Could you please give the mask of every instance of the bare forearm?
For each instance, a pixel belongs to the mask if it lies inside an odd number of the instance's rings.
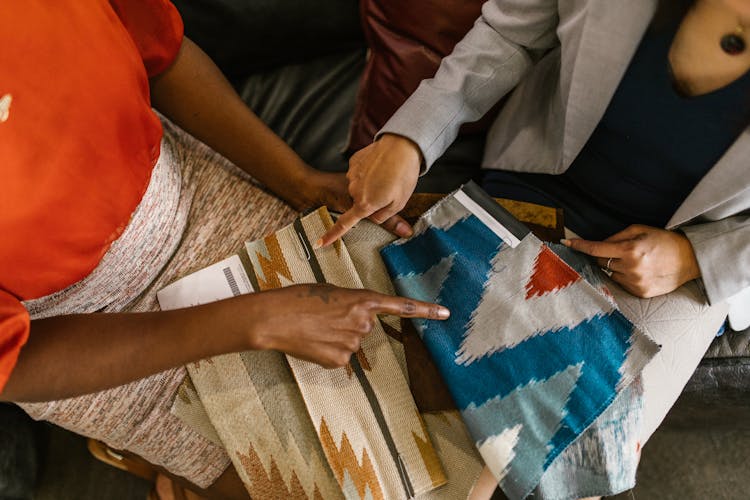
[[[238,165],[278,195],[297,206],[304,204],[304,200],[293,199],[299,194],[290,191],[290,186],[302,181],[312,170],[246,106],[209,57],[186,37],[173,65],[166,71],[151,81],[152,102],[155,107],[178,125]]]
[[[272,349],[331,368],[344,366],[359,348],[361,339],[371,331],[377,313],[442,320],[449,316],[449,311],[441,306],[364,290],[352,290],[323,285],[297,285],[275,290],[240,296],[206,305],[176,311],[134,314],[95,314],[62,316],[32,322],[30,340],[23,350],[0,399],[14,401],[45,401],[85,394],[123,384],[170,368],[218,354],[254,349]]]
[[[17,364],[0,398],[12,401],[45,401],[85,394],[124,384],[186,363],[222,353],[245,350],[253,347],[249,334],[236,327],[236,314],[250,312],[237,310],[236,304],[225,301],[209,305],[167,312],[71,315],[32,321],[30,340],[22,350]]]

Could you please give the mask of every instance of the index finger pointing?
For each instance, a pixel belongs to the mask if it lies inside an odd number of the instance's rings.
[[[445,307],[437,304],[401,297],[384,296],[374,302],[373,312],[377,314],[389,314],[407,318],[421,318],[437,320],[444,320],[449,318],[451,312]]]
[[[340,238],[345,234],[361,220],[370,214],[368,214],[363,212],[355,206],[339,216],[337,220],[331,228],[317,241],[315,247],[317,248],[326,246],[331,244]]]
[[[575,250],[591,256],[609,258],[609,257],[618,258],[622,257],[624,254],[624,249],[621,242],[614,242],[592,241],[580,239],[563,240],[562,242],[567,246]]]

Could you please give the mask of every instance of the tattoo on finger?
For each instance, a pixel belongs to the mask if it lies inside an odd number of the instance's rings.
[[[415,303],[410,301],[406,301],[403,306],[403,312],[406,314],[412,314],[416,312],[416,305]]]
[[[333,287],[327,286],[311,286],[308,291],[308,297],[317,297],[321,300],[326,304],[330,303]]]

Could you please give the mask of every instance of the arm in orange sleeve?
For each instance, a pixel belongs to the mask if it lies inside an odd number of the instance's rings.
[[[140,54],[149,78],[164,72],[174,60],[180,48],[184,33],[184,27],[178,11],[169,0],[110,0],[113,9],[130,35]]]

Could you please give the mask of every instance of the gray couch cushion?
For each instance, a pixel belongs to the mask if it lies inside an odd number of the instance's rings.
[[[738,332],[728,329],[726,333],[718,338],[714,341],[706,354],[705,358],[709,359],[724,358],[750,357],[750,329]]]
[[[0,403],[0,499],[20,499],[31,498],[36,481],[39,463],[39,453],[37,439],[34,428],[36,424],[21,410],[13,404]]]

